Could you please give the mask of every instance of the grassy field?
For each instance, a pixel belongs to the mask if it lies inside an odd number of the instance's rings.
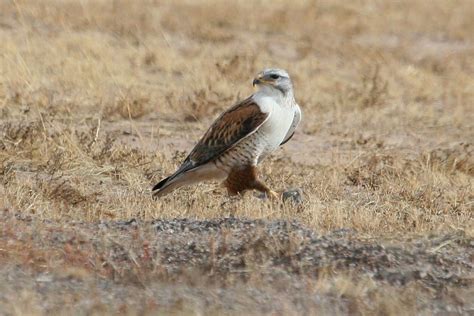
[[[330,314],[473,313],[474,237],[474,6],[471,0],[351,1],[340,0],[298,1],[127,1],[5,0],[0,2],[0,211],[0,314],[121,313],[238,314],[244,310],[251,313],[300,314],[315,312]],[[296,98],[302,109],[304,119],[293,139],[260,166],[266,182],[273,190],[302,189],[304,200],[298,205],[260,200],[251,193],[239,198],[229,198],[217,183],[207,183],[184,189],[157,201],[151,200],[151,185],[173,172],[213,120],[222,110],[252,93],[252,78],[264,67],[286,68],[294,80]],[[314,255],[327,248],[310,248],[324,240],[345,250],[340,253],[347,265],[335,254],[322,261],[305,261],[303,254]],[[252,248],[231,254],[220,248],[224,237],[241,244],[248,229]],[[197,253],[183,255],[188,240],[194,240],[217,261],[203,263]],[[282,238],[273,241],[271,226],[280,221],[296,221],[297,228],[278,228]],[[171,222],[176,237],[155,233],[157,219]],[[205,223],[227,216],[232,223],[220,223],[211,232]],[[242,259],[237,274],[235,266],[222,262],[228,256]],[[250,228],[233,220],[259,220]],[[175,249],[179,258],[171,263],[169,249]],[[176,227],[174,218],[186,218],[190,221]],[[200,227],[192,234],[182,227],[187,225]],[[445,268],[446,275],[435,274],[436,266]],[[284,258],[297,263],[277,265]],[[407,278],[389,278],[394,271]]]

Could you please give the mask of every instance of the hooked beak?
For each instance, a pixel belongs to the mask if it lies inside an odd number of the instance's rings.
[[[266,79],[262,74],[258,74],[256,78],[253,81],[253,86],[255,87],[257,85],[268,83]]]

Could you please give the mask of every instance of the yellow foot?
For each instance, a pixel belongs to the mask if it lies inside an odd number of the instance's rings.
[[[281,197],[281,195],[276,192],[272,190],[268,190],[270,191],[266,192],[267,195],[270,199],[275,200],[279,200]]]

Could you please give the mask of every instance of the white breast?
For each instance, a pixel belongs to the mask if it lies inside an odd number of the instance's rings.
[[[292,124],[295,112],[295,108],[292,103],[278,96],[256,93],[254,96],[256,102],[264,112],[270,113],[270,115],[267,121],[261,126],[257,132],[258,136],[263,144],[262,156],[265,156],[279,147],[279,146],[284,140]]]
[[[253,133],[245,138],[230,150],[217,159],[216,164],[217,168],[229,172],[232,168],[248,164],[255,165],[280,146],[285,139],[289,131],[291,130],[295,115],[295,110],[297,106],[294,100],[287,100],[266,91],[260,91],[253,95],[254,100],[259,106],[262,112],[269,113],[269,117],[262,126],[261,126]]]

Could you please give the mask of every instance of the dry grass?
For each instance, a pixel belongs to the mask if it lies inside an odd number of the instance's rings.
[[[231,215],[257,219],[296,219],[310,228],[323,233],[342,228],[354,229],[368,238],[383,239],[460,232],[472,237],[474,233],[474,32],[474,7],[470,1],[324,1],[236,1],[124,1],[34,1],[6,0],[0,4],[0,208],[62,223],[73,220],[86,221],[188,217],[206,219]],[[267,183],[278,190],[296,186],[303,190],[305,202],[297,207],[261,201],[249,194],[241,199],[228,199],[223,190],[214,184],[205,184],[184,190],[158,201],[150,199],[150,185],[174,170],[216,115],[237,100],[250,94],[252,76],[267,65],[286,68],[294,78],[297,99],[304,110],[304,122],[294,138],[261,167]],[[377,294],[381,302],[394,291],[399,291],[400,302],[415,308],[409,301],[411,290],[388,289]],[[358,289],[367,283],[340,285],[343,281],[331,280],[324,288],[340,291],[344,288]],[[397,314],[392,305],[385,313]]]

